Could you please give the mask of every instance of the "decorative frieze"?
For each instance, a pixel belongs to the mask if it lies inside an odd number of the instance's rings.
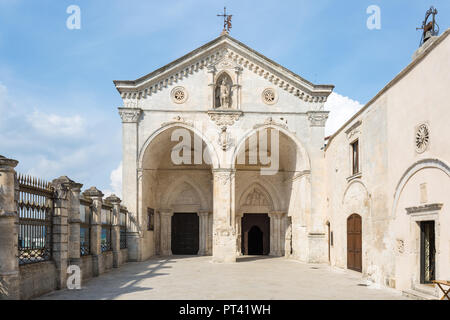
[[[221,127],[226,126],[231,126],[237,121],[238,121],[243,114],[243,112],[238,110],[221,110],[219,111],[211,110],[207,112],[213,122],[214,121],[217,125]]]

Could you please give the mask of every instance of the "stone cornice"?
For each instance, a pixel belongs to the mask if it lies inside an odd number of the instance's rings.
[[[157,93],[163,89],[173,85],[177,83],[186,77],[206,68],[213,68],[215,64],[226,58],[239,68],[245,68],[266,79],[275,85],[296,96],[300,99],[306,102],[317,103],[324,103],[335,86],[329,85],[314,85],[296,74],[236,40],[227,35],[224,35],[220,37],[163,67],[147,75],[134,81],[114,81],[114,84],[124,100],[125,105],[131,107],[137,107],[140,100]]]
[[[435,203],[433,204],[429,204],[421,206],[416,207],[412,207],[406,208],[407,213],[410,214],[423,213],[427,213],[432,211],[437,212],[435,211],[440,211],[443,206],[443,204],[441,203]]]

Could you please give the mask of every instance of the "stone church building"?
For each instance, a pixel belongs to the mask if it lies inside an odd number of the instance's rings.
[[[449,131],[450,30],[430,40],[416,52],[412,62],[331,137],[326,138],[324,131],[329,112],[323,108],[334,85],[314,84],[250,48],[224,32],[216,39],[157,70],[136,80],[113,81],[124,102],[119,111],[123,124],[123,203],[129,210],[128,254],[131,261],[141,261],[156,255],[211,255],[214,262],[234,263],[239,255],[261,255],[284,256],[304,262],[327,263],[337,267],[353,269],[379,284],[404,290],[418,290],[433,279],[450,277],[450,156]]]

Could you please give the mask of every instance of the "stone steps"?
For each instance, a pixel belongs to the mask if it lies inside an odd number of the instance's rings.
[[[418,300],[437,300],[439,299],[435,296],[430,294],[415,290],[409,289],[401,291],[403,296],[404,296]]]

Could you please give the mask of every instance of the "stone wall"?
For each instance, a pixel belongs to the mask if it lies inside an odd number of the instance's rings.
[[[22,180],[18,180],[14,168],[19,162],[0,156],[0,221],[0,299],[31,299],[54,290],[66,288],[68,277],[74,274],[67,267],[72,266],[79,266],[83,282],[128,262],[128,249],[120,249],[120,215],[127,212],[125,207],[120,206],[121,199],[113,195],[103,199],[103,195],[100,191],[93,187],[80,194],[82,185],[75,182],[66,177],[55,179],[49,186],[48,202],[52,200],[54,209],[50,212],[52,222],[51,249],[52,255],[48,261],[37,262],[29,264],[26,260],[19,268],[18,249],[18,226],[21,222],[18,211],[19,199],[19,192],[28,192],[32,194],[34,188],[39,191],[39,179],[29,179],[36,182],[36,186],[31,183],[24,186]],[[80,256],[80,227],[83,223],[88,223],[90,232],[89,255]],[[102,252],[101,247],[102,227],[111,228],[110,251]],[[109,224],[105,225],[101,218],[102,208],[107,210],[110,216]],[[81,220],[81,205],[88,208],[82,211],[87,213],[85,221]]]

